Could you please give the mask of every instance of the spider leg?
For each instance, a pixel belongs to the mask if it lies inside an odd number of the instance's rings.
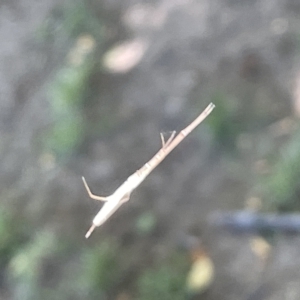
[[[105,197],[98,196],[93,194],[90,189],[84,177],[82,177],[83,182],[86,189],[88,193],[89,197],[95,200],[103,201],[107,201],[107,198]]]
[[[175,136],[176,132],[177,131],[172,131],[171,135],[165,143],[164,142],[163,148],[164,148],[168,147],[173,140]]]
[[[163,133],[160,133],[160,135],[162,143],[162,148],[166,147],[165,146],[165,141]]]
[[[93,223],[92,225],[88,231],[85,236],[85,237],[87,240],[95,229],[96,227]]]

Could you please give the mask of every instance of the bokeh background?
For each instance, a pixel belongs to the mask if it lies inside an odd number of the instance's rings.
[[[236,233],[220,226],[218,220],[225,213],[233,213],[237,210],[277,214],[286,214],[299,212],[300,140],[300,2],[296,0],[266,0],[246,1],[224,0],[72,0],[2,0],[0,6],[0,299],[115,299],[119,300],[244,299],[300,299],[300,239],[297,233],[252,231]],[[147,179],[132,195],[131,200],[87,240],[84,236],[101,204],[89,199],[80,178],[85,176],[93,192],[100,195],[109,195],[132,173],[144,164],[160,147],[160,131],[167,136],[171,130],[180,130],[196,117],[211,102],[216,103],[216,109]]]

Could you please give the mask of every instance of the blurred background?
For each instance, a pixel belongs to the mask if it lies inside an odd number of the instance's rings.
[[[0,4],[0,262],[0,299],[107,299],[127,300],[236,299],[300,299],[300,239],[297,227],[293,233],[274,228],[231,231],[220,223],[224,215],[242,211],[234,226],[239,229],[240,221],[246,228],[250,223],[245,212],[267,216],[293,215],[297,221],[299,211],[300,141],[300,2],[296,0],[258,0],[254,1],[216,0],[72,0],[2,0]],[[216,109],[147,179],[131,196],[131,200],[87,240],[83,237],[102,204],[89,199],[81,180],[84,175],[94,194],[108,196],[131,174],[145,163],[160,147],[160,131],[167,136],[172,129],[179,131],[191,122],[211,102],[216,103]]]

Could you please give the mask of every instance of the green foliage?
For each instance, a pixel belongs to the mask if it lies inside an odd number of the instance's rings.
[[[86,85],[87,80],[91,72],[91,64],[88,60],[79,65],[72,65],[66,66],[59,70],[51,86],[52,106],[54,114],[58,114],[61,112],[67,112],[69,108],[80,106],[81,101]]]
[[[76,44],[69,55],[73,60],[60,69],[57,73],[54,79],[50,85],[50,106],[53,122],[53,124],[44,138],[44,149],[54,154],[59,159],[64,158],[74,151],[83,139],[84,133],[84,123],[82,114],[82,110],[86,91],[88,86],[89,79],[93,71],[93,66],[91,54],[93,47],[94,39],[90,36],[86,36],[78,39]]]
[[[60,39],[62,35],[65,38],[75,38],[82,34],[91,34],[97,41],[102,42],[104,33],[104,28],[102,20],[95,15],[93,11],[89,7],[87,1],[72,0],[63,4],[59,5],[55,8],[51,17],[44,20],[44,21],[38,28],[36,32],[36,36],[39,41],[44,42],[49,40],[53,40]]]
[[[82,138],[83,126],[82,122],[81,117],[77,114],[70,112],[71,115],[67,116],[60,121],[55,124],[51,130],[51,134],[47,136],[46,146],[50,151],[55,153],[59,158],[65,157],[72,152],[74,148],[78,145]]]
[[[188,263],[186,257],[181,255],[177,255],[172,258],[170,262],[164,264],[154,269],[150,269],[145,271],[138,280],[138,298],[136,299],[143,300],[182,300],[186,298],[186,290],[185,285],[186,281],[186,277],[188,269]]]
[[[49,85],[49,100],[52,122],[46,134],[43,133],[42,142],[45,152],[50,152],[60,161],[67,159],[77,148],[83,140],[85,132],[85,125],[83,113],[83,109],[89,90],[89,81],[97,67],[97,61],[101,60],[96,57],[102,54],[101,49],[105,41],[103,33],[104,26],[101,19],[98,18],[89,6],[88,1],[71,1],[63,5],[58,6],[54,11],[51,19],[47,19],[41,29],[38,35],[46,38],[51,37],[51,33],[55,29],[57,33],[65,41],[58,43],[66,47],[66,41],[72,42],[73,46],[69,50],[65,62],[55,75]]]
[[[268,176],[263,183],[263,194],[266,198],[267,202],[267,207],[272,210],[287,211],[300,210],[300,206],[297,194],[299,195],[300,161],[300,130],[298,130],[291,139],[290,143],[282,150],[279,158],[273,166],[271,175]]]
[[[66,5],[62,11],[63,15],[62,19],[63,21],[62,26],[67,33],[71,36],[77,36],[83,33],[85,34],[88,33],[93,35],[97,39],[101,40],[103,31],[103,25],[101,21],[95,16],[93,11],[90,10],[88,6],[87,1],[83,1],[75,0],[77,1],[72,1]]]
[[[102,295],[108,292],[114,285],[117,281],[119,277],[118,257],[117,246],[112,242],[108,240],[102,240],[100,244],[88,249],[82,254],[81,263],[81,269],[79,274],[77,274],[78,278],[76,282],[78,286],[90,293],[97,295]]]
[[[207,120],[211,127],[214,134],[216,140],[218,141],[224,146],[231,148],[235,145],[235,141],[238,135],[241,131],[241,123],[237,124],[236,116],[236,112],[237,108],[233,99],[229,97],[224,93],[220,91],[217,91],[212,95],[211,100],[217,107]]]
[[[1,209],[0,212],[0,266],[5,266],[17,250],[24,242],[25,237],[25,233],[23,229],[25,224],[18,224],[18,222],[12,218],[12,216],[7,212]]]
[[[58,72],[56,77],[51,85],[51,103],[50,101],[52,115],[54,124],[46,136],[44,143],[46,149],[60,158],[65,156],[74,150],[81,141],[83,137],[84,127],[83,119],[80,112],[82,104],[84,92],[91,69],[90,64],[87,62],[77,66],[69,66],[65,67]]]
[[[136,229],[139,234],[144,236],[150,233],[154,230],[155,227],[157,222],[156,218],[154,214],[148,211],[148,212],[143,213],[139,216],[138,217],[136,221]]]
[[[24,246],[20,248],[9,264],[9,281],[13,287],[14,295],[14,299],[20,299],[24,300],[29,299],[41,299],[42,297],[41,279],[43,271],[43,265],[46,259],[58,251],[57,243],[55,243],[54,235],[52,233],[44,231],[46,232],[41,232],[31,241]]]
[[[48,231],[42,231],[37,234],[37,236],[22,247],[20,247],[11,260],[8,268],[9,282],[14,293],[14,299],[31,300],[46,299],[44,300],[65,299],[106,299],[108,293],[118,281],[120,272],[118,265],[117,249],[115,244],[108,240],[101,241],[101,243],[91,248],[81,248],[80,253],[76,252],[70,242],[57,239],[54,234]],[[64,266],[59,266],[59,260],[64,260]],[[67,262],[71,256],[70,263]],[[61,278],[65,279],[60,282]]]

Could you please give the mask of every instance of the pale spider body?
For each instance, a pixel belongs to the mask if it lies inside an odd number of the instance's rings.
[[[92,225],[85,237],[88,238],[91,234],[95,228],[100,226],[107,221],[110,216],[124,203],[128,201],[130,197],[132,191],[136,189],[144,180],[164,159],[181,141],[205,119],[211,112],[215,106],[213,103],[210,103],[204,111],[189,125],[184,129],[175,137],[176,132],[174,130],[171,135],[167,141],[165,141],[163,136],[161,133],[162,147],[149,161],[133,174],[127,178],[127,179],[111,196],[103,197],[92,194],[83,176],[82,178],[88,193],[91,198],[96,200],[105,201],[105,203],[93,220]]]

